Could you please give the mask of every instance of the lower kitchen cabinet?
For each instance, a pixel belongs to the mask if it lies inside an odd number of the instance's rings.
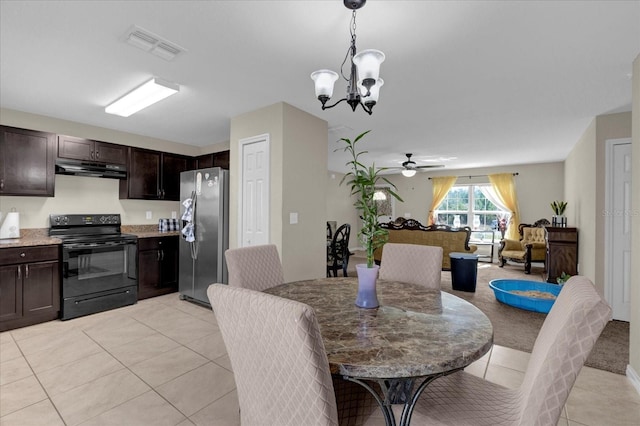
[[[177,235],[171,236],[143,238],[138,238],[138,299],[144,299],[178,291],[178,250],[179,240]]]
[[[60,311],[60,248],[56,245],[18,248],[10,248],[0,249],[0,331],[4,331],[57,319]]]

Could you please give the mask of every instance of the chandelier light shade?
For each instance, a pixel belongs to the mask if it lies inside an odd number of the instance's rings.
[[[406,177],[412,177],[416,174],[416,170],[412,169],[406,169],[401,171],[402,175]]]
[[[179,85],[162,80],[158,78],[153,78],[146,82],[109,105],[105,109],[106,113],[127,117],[159,101],[179,92]]]
[[[356,10],[364,6],[367,0],[343,0],[345,7],[352,10],[351,31],[351,43],[341,68],[342,77],[347,81],[347,92],[345,97],[330,105],[326,105],[333,95],[334,82],[339,78],[339,74],[327,69],[318,70],[312,73],[311,77],[315,84],[315,93],[322,106],[323,110],[331,108],[346,100],[354,112],[359,105],[370,115],[379,98],[380,88],[383,84],[383,80],[379,77],[381,64],[385,59],[384,53],[378,50],[370,49],[357,53],[356,44],[355,24]],[[350,72],[348,78],[344,72],[344,65],[349,61]]]

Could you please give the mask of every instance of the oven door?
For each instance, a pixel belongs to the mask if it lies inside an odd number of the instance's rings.
[[[122,242],[80,243],[63,244],[62,293],[63,299],[71,298],[131,287],[137,288],[136,251],[136,241],[120,241]]]

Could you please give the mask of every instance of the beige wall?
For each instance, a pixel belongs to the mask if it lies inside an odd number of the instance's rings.
[[[579,230],[579,272],[592,280],[602,295],[604,293],[605,277],[605,262],[606,258],[604,250],[605,226],[605,217],[603,213],[605,209],[606,179],[606,141],[612,139],[627,138],[631,137],[631,112],[626,112],[599,116],[592,121],[567,158],[565,164],[565,192],[569,203],[566,214],[570,223],[573,220]]]
[[[633,76],[632,91],[633,95],[632,118],[633,133],[632,138],[632,185],[633,189],[632,204],[632,211],[640,213],[640,197],[636,196],[640,193],[640,55],[638,55],[633,64]],[[640,394],[640,262],[636,261],[632,263],[631,278],[631,307],[630,330],[630,367],[632,371],[628,371],[628,376],[635,375],[635,386]],[[637,260],[640,256],[640,214],[635,214],[632,218],[632,258]]]
[[[339,185],[345,174],[334,172],[327,172],[327,187],[326,214],[327,220],[331,220],[336,221],[337,226],[346,223],[350,224],[352,228],[349,242],[349,246],[353,249],[362,246],[357,237],[358,224],[358,215],[353,205],[355,199],[350,196],[350,189],[346,182],[341,185]]]
[[[118,213],[122,215],[122,220],[124,225],[141,224],[157,224],[159,218],[170,218],[173,211],[179,214],[179,203],[171,201],[119,200],[118,180],[86,177],[55,175],[55,197],[30,197],[0,196],[0,211],[4,212],[14,208],[20,213],[20,228],[48,228],[48,214],[65,213]],[[0,109],[0,124],[10,126],[87,138],[108,142],[193,156],[228,149],[228,141],[202,148],[177,143],[53,118],[6,109]],[[146,211],[152,211],[152,219],[146,219]]]
[[[326,255],[325,231],[326,221],[326,194],[327,152],[328,129],[327,122],[284,103],[278,103],[231,119],[230,155],[231,166],[230,181],[230,247],[239,247],[237,230],[239,226],[238,189],[240,184],[237,172],[240,168],[239,140],[268,133],[270,144],[270,242],[277,245],[281,256],[286,282],[325,276],[324,262]],[[298,213],[298,224],[289,224],[289,213]]]

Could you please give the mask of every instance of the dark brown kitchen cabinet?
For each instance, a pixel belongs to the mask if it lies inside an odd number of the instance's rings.
[[[129,148],[128,179],[120,181],[120,199],[170,200],[179,201],[179,193],[180,173],[192,168],[193,161],[191,157],[138,148]]]
[[[63,158],[114,164],[126,164],[127,154],[127,147],[122,145],[115,144],[70,136],[58,135],[58,157]]]
[[[578,233],[577,228],[561,227],[545,227],[546,246],[547,245],[545,280],[550,283],[557,283],[557,278],[565,273],[571,276],[578,274]]]
[[[178,236],[167,236],[165,237],[158,237],[142,238],[138,239],[138,299],[144,299],[178,291]]]
[[[196,157],[196,161],[195,168],[198,169],[214,167],[220,167],[224,169],[229,169],[230,157],[230,151],[227,150],[210,154],[207,154]]]
[[[0,249],[0,314],[0,331],[4,331],[57,319],[60,311],[60,247],[55,245],[18,248],[10,248]]]
[[[54,197],[56,143],[55,134],[44,132],[4,126],[0,126],[0,195],[34,196]]]

